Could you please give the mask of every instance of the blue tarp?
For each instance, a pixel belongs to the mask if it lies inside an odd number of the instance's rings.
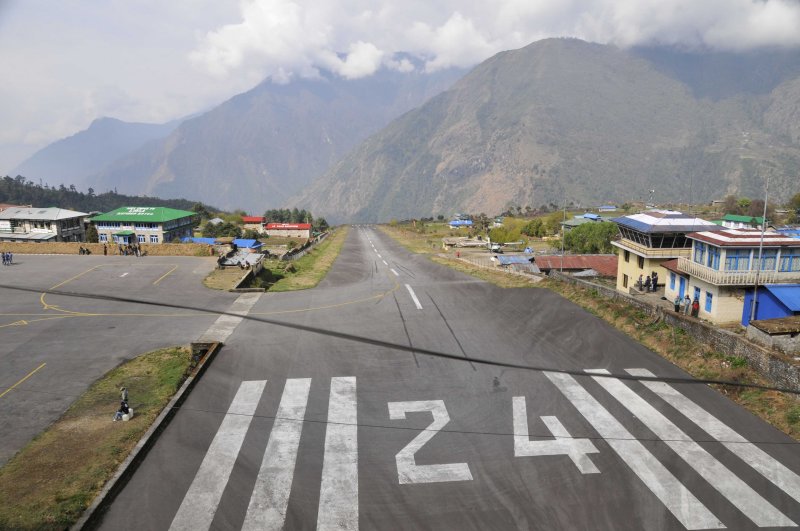
[[[472,226],[473,222],[470,220],[453,220],[449,222],[450,227],[468,226]]]
[[[530,258],[523,256],[508,256],[496,255],[497,258],[501,265],[520,264],[530,265],[531,263]]]
[[[211,245],[214,245],[215,241],[215,238],[190,237],[189,237],[185,237],[180,240],[184,243],[199,243]]]
[[[764,287],[792,312],[800,312],[800,284],[783,284],[779,285],[765,285]]]
[[[232,243],[236,244],[238,248],[255,249],[261,248],[263,244],[257,240],[253,239],[234,239]]]

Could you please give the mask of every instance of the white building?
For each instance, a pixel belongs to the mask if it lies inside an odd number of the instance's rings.
[[[670,271],[665,288],[665,297],[671,301],[678,295],[697,299],[700,304],[699,317],[715,322],[726,322],[741,321],[745,310],[745,292],[753,288],[757,275],[759,286],[800,282],[800,239],[788,237],[776,232],[765,232],[760,264],[758,259],[761,231],[753,229],[726,229],[721,231],[694,232],[686,235],[692,246],[691,255],[678,257],[676,261],[662,265]]]
[[[85,242],[85,230],[84,219],[88,214],[80,212],[51,207],[47,208],[11,207],[0,212],[0,241],[13,242]]]

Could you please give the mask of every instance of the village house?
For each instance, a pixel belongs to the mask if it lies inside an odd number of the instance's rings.
[[[261,234],[265,233],[264,224],[267,218],[256,216],[242,216],[243,226],[243,230],[253,230]]]
[[[45,208],[15,207],[11,206],[0,212],[0,241],[13,242],[85,242],[85,230],[84,219],[88,214],[80,212],[52,207]]]
[[[753,288],[757,280],[759,287],[756,319],[785,316],[792,313],[773,314],[771,301],[789,307],[782,299],[800,297],[800,287],[793,284],[800,282],[800,239],[792,238],[776,232],[764,232],[760,264],[758,258],[762,232],[755,229],[726,229],[719,231],[703,231],[686,234],[691,246],[691,254],[663,265],[670,271],[665,290],[665,298],[672,300],[678,295],[700,301],[700,317],[716,323],[738,321],[747,326],[750,317]]]
[[[727,214],[720,220],[723,227],[737,229],[747,228],[760,229],[764,221],[763,217],[744,216],[742,215]]]
[[[96,228],[98,233],[99,242],[123,245],[139,243],[157,244],[166,243],[192,236],[193,226],[198,216],[193,212],[163,207],[122,207],[113,211],[96,216],[90,219]]]
[[[691,242],[686,238],[686,234],[700,230],[713,231],[723,229],[712,222],[686,215],[680,212],[667,210],[651,210],[640,213],[611,219],[619,227],[619,237],[611,244],[619,249],[616,286],[617,290],[628,293],[634,288],[640,276],[646,277],[654,272],[658,274],[659,284],[662,286],[669,272],[661,266],[664,262],[680,257],[689,257],[691,252]]]
[[[267,223],[265,228],[267,236],[283,237],[307,239],[311,238],[311,229],[312,227],[310,223]]]

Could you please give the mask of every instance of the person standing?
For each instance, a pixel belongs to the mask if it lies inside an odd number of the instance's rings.
[[[689,315],[690,313],[691,307],[692,305],[690,297],[687,294],[684,299],[684,315]]]
[[[640,292],[641,291],[643,290],[643,276],[644,275],[640,274],[637,282],[637,286]]]
[[[643,291],[648,292],[649,292],[651,288],[651,277],[648,275],[645,280],[644,286],[645,290]]]
[[[680,311],[683,300],[678,293],[675,298],[673,302],[674,304],[674,309],[675,313],[679,313]]]
[[[699,308],[700,306],[698,297],[697,299],[696,297],[692,303],[691,310],[691,314],[694,318],[699,316]]]
[[[104,243],[103,246],[103,252],[104,256],[107,256],[108,251],[106,243]]]
[[[655,270],[651,275],[652,279],[652,291],[655,292],[657,291],[658,279],[658,274]]]

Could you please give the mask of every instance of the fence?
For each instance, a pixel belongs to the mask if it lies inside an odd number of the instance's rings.
[[[643,311],[649,315],[658,316],[667,324],[684,330],[690,337],[710,345],[726,356],[747,358],[749,366],[774,385],[800,391],[800,367],[777,353],[761,347],[730,331],[717,328],[695,318],[685,316],[670,311],[666,311],[660,306],[655,305],[608,287],[581,280],[552,270],[549,276],[557,280],[572,283],[595,291],[602,296],[615,300],[620,300]]]
[[[305,245],[294,252],[289,252],[281,256],[280,260],[287,261],[291,261],[296,260],[304,256],[310,251],[313,247],[326,239],[329,234],[327,231],[310,242],[305,244]]]

